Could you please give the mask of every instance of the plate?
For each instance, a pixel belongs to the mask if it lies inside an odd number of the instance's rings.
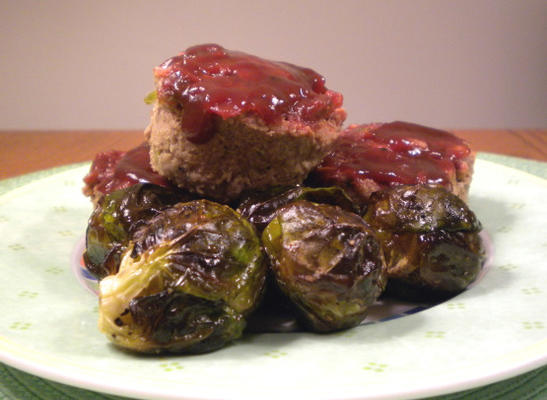
[[[97,328],[98,309],[96,296],[82,286],[70,266],[78,251],[77,244],[85,229],[92,205],[81,193],[81,180],[90,165],[77,165],[43,173],[0,194],[0,273],[3,278],[0,282],[0,360],[4,363],[47,379],[91,390],[140,398],[181,399],[266,399],[273,398],[387,399],[414,398],[458,391],[505,379],[547,364],[547,291],[543,284],[547,245],[545,199],[547,195],[547,181],[514,169],[479,159],[470,195],[471,206],[490,235],[494,252],[490,268],[477,285],[450,300],[423,311],[329,335],[298,333],[248,335],[232,345],[213,353],[194,356],[144,357],[123,352],[110,345]]]

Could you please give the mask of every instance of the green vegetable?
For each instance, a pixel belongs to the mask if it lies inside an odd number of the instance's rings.
[[[399,186],[374,193],[370,198],[364,218],[376,231],[383,248],[388,270],[389,283],[386,293],[413,300],[425,300],[450,296],[463,290],[478,277],[484,258],[484,252],[479,232],[483,228],[475,215],[462,200],[443,187],[415,186]]]
[[[262,235],[263,244],[267,254],[278,286],[295,306],[303,321],[311,330],[321,332],[340,330],[358,325],[365,318],[369,306],[378,298],[385,286],[385,269],[381,247],[367,224],[357,215],[334,206],[299,200],[282,207],[265,229]]]
[[[166,188],[151,184],[137,184],[125,189],[115,191],[101,197],[89,220],[86,235],[86,250],[84,254],[84,261],[87,269],[96,278],[101,279],[108,275],[116,273],[120,263],[121,255],[125,250],[134,232],[140,227],[151,217],[158,214],[164,208],[179,202],[188,200],[192,197],[186,193],[176,189]]]
[[[157,92],[154,90],[146,95],[144,99],[145,104],[150,105],[154,104],[156,102],[157,98]]]
[[[229,207],[205,200],[196,200],[166,208],[148,220],[146,224],[136,231],[128,248],[123,254],[118,272],[103,279],[100,283],[99,327],[116,345],[141,352],[175,352],[196,353],[214,350],[241,336],[246,323],[245,319],[256,306],[261,298],[264,286],[266,271],[260,242],[252,225]]]
[[[262,232],[266,226],[274,217],[278,209],[285,205],[298,200],[305,200],[317,203],[336,205],[348,211],[359,213],[359,209],[342,189],[338,187],[312,188],[308,187],[297,186],[290,188],[277,187],[261,192],[257,192],[244,196],[243,200],[238,207],[238,211],[252,223],[253,223],[259,232]]]
[[[476,232],[481,230],[481,225],[475,215],[468,207],[464,201],[449,191],[439,186],[435,187],[420,185],[400,186],[373,193],[370,198],[365,218],[376,227],[399,232],[429,232],[441,229],[445,231],[457,232],[459,231]]]

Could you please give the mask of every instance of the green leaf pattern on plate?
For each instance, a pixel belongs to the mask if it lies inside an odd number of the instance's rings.
[[[24,330],[28,330],[32,325],[33,324],[29,322],[15,321],[9,327],[10,329],[15,330],[21,331]]]
[[[171,361],[173,362],[164,362],[158,365],[163,371],[167,372],[171,372],[179,370],[181,370],[184,368],[180,363],[176,361]]]
[[[541,330],[545,328],[544,323],[541,321],[523,321],[522,326],[523,324],[524,329],[528,330],[532,330],[537,329]]]
[[[542,293],[542,291],[540,288],[533,286],[535,287],[531,287],[523,288],[522,291],[525,295],[538,295]]]
[[[500,266],[499,265],[499,269],[503,270],[504,271],[509,271],[517,269],[519,267],[515,264],[511,263],[506,263],[508,264],[504,264]]]
[[[365,370],[379,373],[383,373],[388,366],[387,364],[374,362],[370,362],[362,368]]]
[[[276,359],[287,356],[287,353],[283,351],[278,350],[275,350],[265,353],[265,355],[271,358]]]
[[[21,292],[17,295],[21,298],[27,298],[32,299],[38,296],[38,292],[31,291],[25,290]]]
[[[444,339],[446,334],[446,332],[444,331],[428,331],[425,333],[425,337],[427,338],[440,339]]]
[[[446,302],[446,307],[450,310],[461,310],[465,309],[465,303],[461,302],[448,302],[447,304]]]

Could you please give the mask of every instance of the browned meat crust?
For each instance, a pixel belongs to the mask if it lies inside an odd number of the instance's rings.
[[[205,196],[224,201],[236,198],[246,189],[262,189],[276,185],[291,185],[301,183],[311,170],[321,161],[340,132],[341,126],[345,118],[345,111],[339,108],[328,118],[312,124],[308,124],[298,121],[283,120],[278,125],[267,125],[259,118],[253,115],[249,115],[223,119],[219,117],[215,119],[215,133],[211,139],[203,144],[195,143],[187,139],[187,134],[181,129],[181,120],[184,112],[176,112],[157,102],[152,113],[151,122],[144,133],[151,147],[150,157],[152,166],[155,170],[181,187]]]

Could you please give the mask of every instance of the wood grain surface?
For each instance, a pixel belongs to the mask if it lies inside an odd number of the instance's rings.
[[[128,150],[144,141],[143,131],[0,131],[0,179],[11,177],[52,167],[83,161],[92,160],[96,153],[108,150]],[[452,132],[468,141],[475,151],[489,152],[543,161],[547,161],[547,130],[461,130]]]

